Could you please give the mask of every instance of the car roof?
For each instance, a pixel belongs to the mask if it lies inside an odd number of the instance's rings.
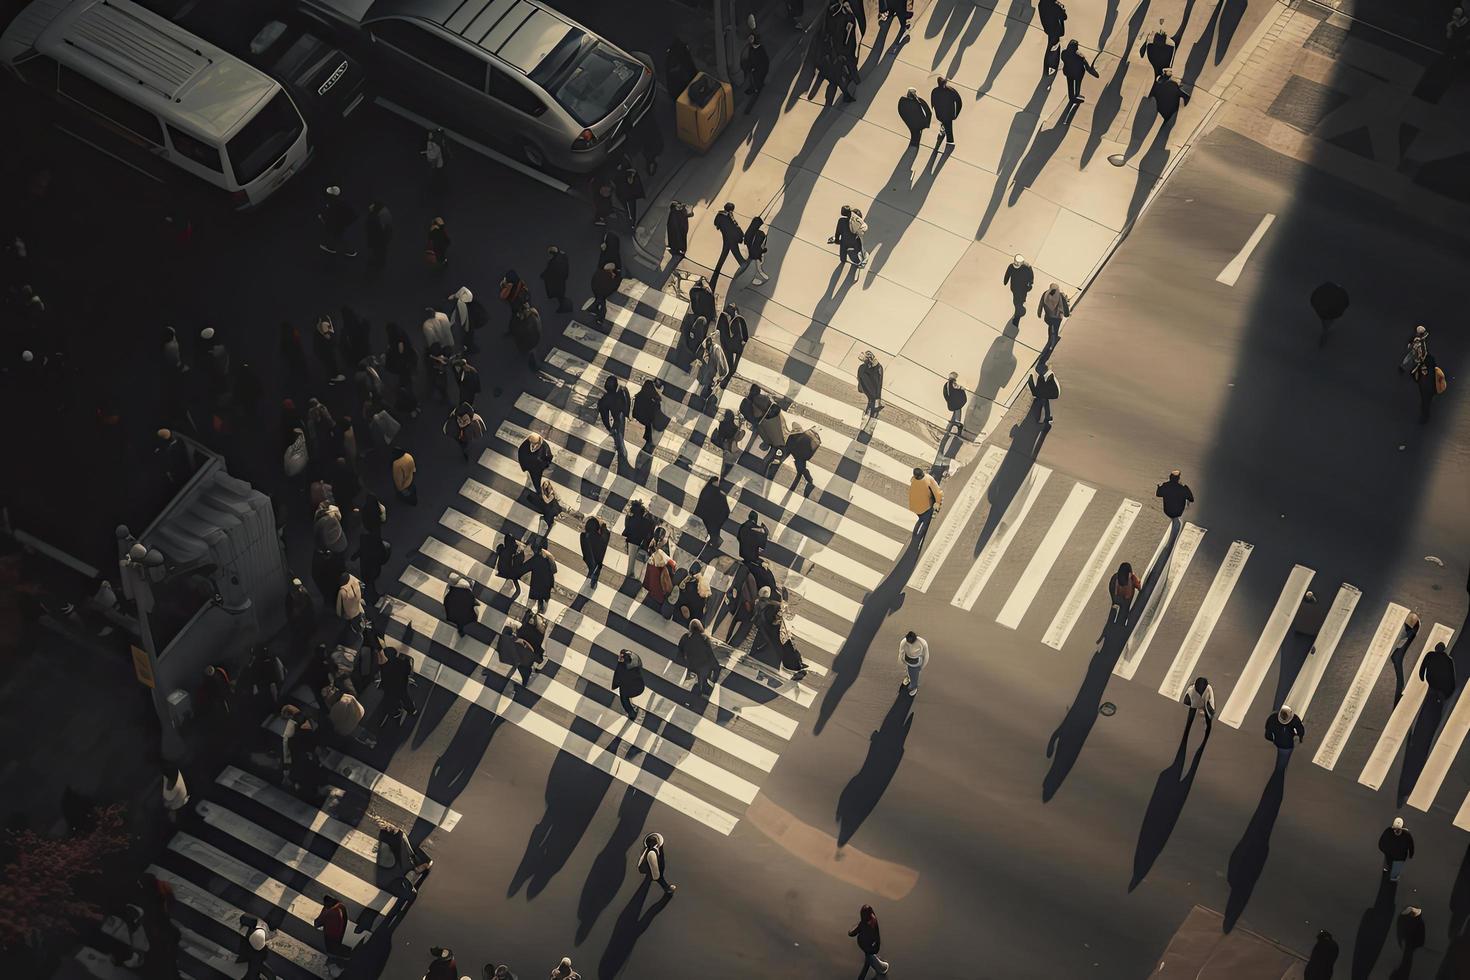
[[[387,17],[416,18],[430,22],[482,49],[493,53],[506,63],[528,74],[571,32],[583,32],[576,24],[532,0],[377,0],[372,7],[369,17],[374,20]]]
[[[37,37],[35,49],[116,93],[150,109],[182,129],[223,141],[248,120],[254,108],[280,87],[261,71],[129,0],[74,0]]]

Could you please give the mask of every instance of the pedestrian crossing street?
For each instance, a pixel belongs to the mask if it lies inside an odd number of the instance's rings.
[[[1146,585],[1133,612],[1134,626],[1112,671],[1119,678],[1158,685],[1159,694],[1177,702],[1196,676],[1207,675],[1215,689],[1220,721],[1235,728],[1257,726],[1282,703],[1290,704],[1308,726],[1316,764],[1331,771],[1350,755],[1361,785],[1379,791],[1404,752],[1426,696],[1426,685],[1417,678],[1418,660],[1438,643],[1451,644],[1453,628],[1426,620],[1404,660],[1405,691],[1396,706],[1383,676],[1410,603],[1387,601],[1376,620],[1377,606],[1350,583],[1334,584],[1300,563],[1284,570],[1251,563],[1252,587],[1279,593],[1264,623],[1235,620],[1259,634],[1243,664],[1211,638],[1244,577],[1255,546],[1239,540],[1207,548],[1208,529],[1186,521],[1174,539],[1167,517],[1140,501],[1111,499],[1084,483],[1067,480],[1026,456],[1003,482],[1017,489],[986,515],[983,542],[952,596],[952,605],[993,617],[999,625],[1037,638],[1043,645],[1063,650],[1080,621],[1103,624],[1111,606],[1106,583],[1121,561],[1129,560]],[[1007,451],[990,445],[934,530],[909,585],[920,592],[935,588],[964,531],[1008,465]],[[1406,796],[1407,805],[1426,812],[1437,802],[1457,809],[1453,825],[1470,831],[1470,794],[1461,802],[1445,780],[1470,731],[1470,698],[1461,697],[1452,705]],[[1328,609],[1308,655],[1306,639],[1292,640],[1291,625],[1309,588]],[[1353,677],[1328,706],[1318,696],[1330,668]],[[1282,671],[1296,670],[1288,691],[1261,692],[1280,660]],[[1029,553],[1017,544],[1022,540],[1035,543]]]
[[[260,918],[272,930],[266,964],[283,980],[335,977],[343,963],[329,963],[320,931],[312,924],[322,908],[323,893],[331,893],[347,907],[350,921],[343,945],[354,950],[400,912],[404,894],[378,866],[378,818],[406,829],[417,845],[428,830],[452,831],[461,815],[359,760],[330,748],[322,751],[325,797],[319,804],[307,802],[282,786],[271,761],[254,752],[240,765],[228,765],[208,787],[194,787],[190,805],[164,850],[147,870],[173,889],[172,917],[181,934],[179,964],[181,975],[201,980],[221,975],[242,980],[247,967],[240,959],[244,915]],[[120,976],[105,954],[86,946],[76,960],[96,977]],[[263,740],[278,745],[282,722],[277,716],[266,722]],[[305,708],[311,697],[300,688],[291,700]]]
[[[388,636],[414,656],[419,677],[494,713],[525,732],[725,835],[731,833],[819,694],[866,596],[884,583],[910,543],[914,517],[904,505],[912,468],[932,465],[938,445],[889,422],[868,420],[849,378],[822,364],[801,384],[748,349],[729,388],[705,411],[680,343],[679,326],[688,304],[630,279],[611,302],[601,327],[574,322],[545,360],[549,391],[522,394],[467,468],[462,486],[401,576],[401,592],[385,603]],[[541,516],[531,507],[515,452],[532,427],[546,435],[556,457],[548,473],[567,511],[550,530],[547,546],[557,560],[556,590],[548,605],[547,665],[521,693],[493,651],[496,637],[505,624],[519,625],[529,599],[492,573],[493,550],[508,529],[540,542]],[[721,678],[709,698],[694,695],[676,649],[685,629],[649,602],[642,584],[643,566],[622,541],[623,514],[637,497],[671,532],[671,554],[682,571],[698,560],[707,566],[712,595],[705,619],[721,661]],[[754,435],[725,480],[732,514],[715,546],[692,510],[707,479],[721,470],[722,453],[710,442],[720,413],[737,408],[752,381],[781,398],[793,427],[819,426],[823,445],[810,467],[817,489],[805,495],[794,488],[790,462],[768,479]],[[778,669],[773,651],[752,655],[748,635],[726,642],[730,612],[725,596],[738,563],[737,527],[753,507],[770,529],[769,561],[788,594],[788,626],[810,670],[800,682]],[[595,405],[609,373],[619,376],[634,395],[648,376],[661,380],[669,425],[659,435],[652,461],[642,449],[642,425],[629,423],[626,443],[633,467],[620,466],[612,437],[601,425]],[[636,722],[625,715],[611,686],[617,652],[626,647],[640,654],[648,684]],[[451,572],[464,573],[479,586],[478,618],[462,636],[443,620],[442,598]],[[581,524],[596,515],[613,530],[604,570],[589,582],[578,546]]]

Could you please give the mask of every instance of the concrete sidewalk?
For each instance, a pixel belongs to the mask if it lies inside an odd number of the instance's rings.
[[[1219,103],[1208,87],[1230,71],[1225,59],[1270,12],[1225,0],[1208,19],[1185,3],[1139,4],[1124,14],[1079,4],[1067,24],[1100,73],[1083,84],[1088,101],[1067,118],[1065,80],[1041,78],[1045,39],[1026,0],[998,9],[995,0],[934,0],[917,8],[910,41],[896,48],[897,24],[879,25],[870,13],[856,102],[831,104],[799,57],[778,67],[751,125],[727,132],[708,155],[688,160],[649,207],[636,239],[647,254],[663,254],[667,205],[674,198],[696,207],[687,266],[712,263],[720,248],[712,218],[724,201],[733,201],[743,225],[759,213],[770,231],[769,283],[751,286],[752,269],[731,283],[729,262],[720,281],[766,342],[790,351],[791,357],[854,372],[861,351],[873,348],[887,367],[885,397],[942,426],[941,384],[952,370],[973,394],[966,422],[968,436],[988,435],[1015,398],[1047,338],[1034,306],[1050,281],[1074,296],[1090,279]],[[953,150],[935,150],[933,127],[924,146],[911,149],[895,105],[911,85],[926,97],[942,72],[964,99]],[[1139,36],[1162,18],[1168,31],[1184,33],[1175,60],[1194,97],[1169,127],[1162,126],[1146,95],[1154,76],[1138,53]],[[843,203],[863,208],[869,223],[870,264],[859,273],[840,265],[828,239]],[[1002,273],[1014,253],[1023,253],[1035,268],[1037,283],[1018,324]],[[1086,328],[1080,316],[1065,329]]]

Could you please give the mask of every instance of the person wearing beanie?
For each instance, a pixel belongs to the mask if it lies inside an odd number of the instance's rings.
[[[918,693],[921,673],[929,659],[929,648],[927,642],[910,629],[902,638],[899,645],[900,661],[906,672],[901,684],[911,698]]]
[[[1265,728],[1265,737],[1275,745],[1277,750],[1277,769],[1285,767],[1295,746],[1298,741],[1305,741],[1305,731],[1303,723],[1290,706],[1282,705],[1280,709],[1268,717]]]
[[[1388,828],[1383,831],[1378,842],[1378,847],[1384,858],[1383,873],[1387,875],[1390,882],[1397,882],[1408,859],[1414,856],[1414,840],[1401,817],[1395,817]]]

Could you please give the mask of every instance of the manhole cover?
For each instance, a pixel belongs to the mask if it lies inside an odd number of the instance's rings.
[[[1109,701],[1110,702],[1103,702],[1099,708],[1099,713],[1104,716],[1110,716],[1114,715],[1117,709],[1115,704]]]

